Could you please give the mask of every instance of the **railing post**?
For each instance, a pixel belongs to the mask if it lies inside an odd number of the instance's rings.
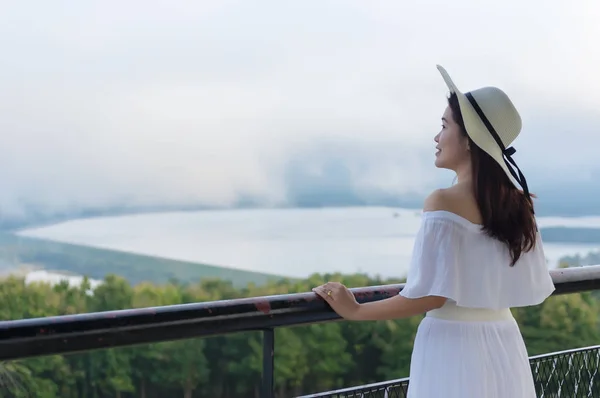
[[[274,328],[263,329],[263,362],[262,385],[262,391],[261,398],[273,398],[274,396]]]

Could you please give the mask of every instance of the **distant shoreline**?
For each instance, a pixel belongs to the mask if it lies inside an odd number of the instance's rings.
[[[7,263],[43,265],[47,270],[64,270],[98,279],[107,274],[116,273],[137,284],[147,280],[164,283],[173,279],[186,282],[211,277],[230,280],[240,286],[250,282],[258,284],[274,278],[297,278],[314,273],[361,272],[366,269],[372,275],[404,275],[421,220],[421,209],[377,206],[347,206],[334,208],[316,207],[264,209],[255,208],[190,211],[175,210],[141,214],[86,218],[64,224],[30,229],[19,234],[1,233],[4,248],[0,259]],[[548,260],[555,265],[565,256],[581,256],[600,250],[600,217],[550,217],[539,220]],[[155,226],[168,225],[168,234]]]
[[[349,204],[345,205],[301,206],[288,205],[276,206],[243,206],[221,207],[190,206],[174,207],[157,207],[133,209],[99,210],[82,211],[82,212],[70,215],[62,215],[45,217],[35,220],[16,222],[12,223],[10,229],[0,224],[0,232],[18,233],[24,230],[29,229],[40,228],[71,221],[101,218],[144,215],[166,213],[205,212],[248,210],[287,210],[353,208],[365,208],[374,207],[378,208],[401,209],[420,211],[420,208],[414,206],[398,205],[400,206],[379,204]]]
[[[6,225],[0,224],[0,232],[18,233],[24,230],[45,227],[66,222],[108,217],[132,216],[165,213],[233,211],[240,210],[289,210],[351,208],[366,208],[370,207],[396,209],[420,211],[420,207],[414,204],[403,203],[399,205],[389,204],[349,204],[335,205],[307,205],[299,206],[293,205],[271,206],[260,206],[254,205],[223,207],[189,206],[163,207],[133,208],[88,210],[68,215],[64,214],[39,218],[26,221],[15,221]],[[549,242],[580,243],[600,243],[600,228],[554,227],[545,227],[540,230],[546,232],[545,240]],[[590,216],[591,217],[600,215],[595,213],[585,214],[574,214],[562,212],[538,212],[536,217],[558,217],[573,218]],[[576,240],[566,235],[564,229],[568,229],[570,233],[574,232],[585,240]]]
[[[0,278],[9,275],[25,276],[33,271],[46,271],[56,275],[71,276],[86,276],[92,279],[102,280],[107,274],[114,274],[123,277],[133,284],[149,281],[156,283],[166,283],[175,279],[180,283],[188,283],[207,278],[212,278],[231,281],[236,287],[245,287],[249,283],[262,284],[270,280],[295,279],[278,273],[269,273],[249,270],[228,266],[181,260],[126,251],[50,240],[42,238],[19,236],[9,233],[0,233],[0,262],[3,266]]]
[[[564,227],[547,227],[545,228],[540,228],[543,241],[555,243],[569,243],[598,244],[600,249],[600,228]]]

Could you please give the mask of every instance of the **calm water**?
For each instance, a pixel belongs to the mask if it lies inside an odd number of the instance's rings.
[[[304,277],[315,272],[363,272],[385,276],[404,276],[411,253],[414,238],[420,223],[420,210],[362,207],[350,208],[211,211],[150,214],[77,220],[46,227],[21,231],[21,235],[189,261],[208,263],[264,272],[269,272],[298,277]],[[600,249],[600,245],[545,243],[545,249],[551,268],[555,266],[559,258],[567,254],[586,253],[594,249]],[[600,217],[568,218],[549,217],[538,219],[540,226],[594,226],[600,228]]]

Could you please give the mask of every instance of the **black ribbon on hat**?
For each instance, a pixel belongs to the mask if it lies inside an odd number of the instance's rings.
[[[527,199],[531,200],[526,180],[523,174],[512,157],[512,156],[517,150],[513,147],[506,148],[492,125],[470,92],[465,94],[465,95],[477,113],[480,118],[495,140],[500,148],[502,149],[503,159],[509,171],[515,179],[521,186]]]

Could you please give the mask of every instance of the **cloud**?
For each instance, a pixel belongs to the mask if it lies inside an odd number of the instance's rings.
[[[39,4],[34,14],[24,3],[12,3],[0,17],[0,43],[5,52],[0,70],[0,131],[4,132],[0,155],[0,209],[4,215],[27,213],[32,207],[53,213],[80,207],[168,204],[228,205],[250,196],[268,205],[294,202],[294,195],[334,186],[367,199],[375,193],[395,195],[424,191],[449,180],[448,174],[432,168],[433,142],[445,104],[445,87],[434,65],[444,64],[460,87],[466,90],[489,84],[504,88],[522,112],[526,129],[517,143],[517,159],[534,177],[547,180],[543,172],[563,173],[594,168],[600,98],[600,82],[593,67],[600,62],[592,37],[598,37],[599,6],[590,1],[579,1],[576,7],[565,2],[510,1],[482,6],[473,0],[408,2],[331,1],[294,2],[266,1],[258,4],[240,1],[188,2],[123,2]]]

